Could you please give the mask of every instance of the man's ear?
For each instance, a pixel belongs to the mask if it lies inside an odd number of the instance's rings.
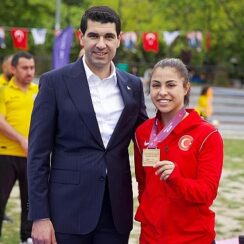
[[[15,75],[16,71],[16,67],[12,65],[11,66],[10,70],[13,75]]]
[[[9,68],[10,71],[13,75],[14,68],[16,67],[12,66],[12,63]]]
[[[79,41],[81,46],[83,47],[84,46],[83,41],[83,36],[84,36],[80,29],[79,28],[78,35]]]
[[[123,33],[121,31],[120,34],[118,36],[118,43],[117,47],[119,47],[121,42]]]

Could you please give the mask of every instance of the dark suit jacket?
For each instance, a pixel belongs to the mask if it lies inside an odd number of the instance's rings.
[[[55,231],[65,233],[86,234],[92,231],[97,225],[101,209],[105,185],[105,179],[107,173],[112,210],[115,226],[120,233],[128,233],[132,228],[133,206],[131,176],[128,152],[128,147],[136,127],[147,118],[143,92],[142,82],[136,77],[127,73],[117,70],[118,84],[125,106],[106,149],[104,147],[97,122],[82,61],[81,59],[74,63],[42,75],[40,79],[40,90],[36,98],[32,116],[29,140],[28,169],[29,199],[30,204],[29,215],[30,220],[50,218],[54,225]]]

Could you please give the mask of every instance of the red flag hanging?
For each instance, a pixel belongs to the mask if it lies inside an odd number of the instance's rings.
[[[28,30],[24,28],[12,28],[11,31],[11,35],[14,47],[18,49],[24,50],[28,50]]]
[[[81,34],[80,30],[76,29],[78,30],[75,30],[75,36],[77,41],[80,42],[80,38]]]
[[[159,42],[158,33],[156,32],[150,32],[146,33],[143,33],[143,47],[145,51],[148,51],[146,52],[152,51],[156,53],[159,51]]]
[[[206,34],[206,50],[209,51],[211,47],[211,33],[208,31]]]

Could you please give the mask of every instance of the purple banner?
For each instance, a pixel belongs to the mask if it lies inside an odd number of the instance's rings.
[[[73,38],[73,27],[69,26],[59,33],[58,36],[56,36],[53,48],[53,57],[52,68],[55,69],[63,66],[69,63],[70,51]]]

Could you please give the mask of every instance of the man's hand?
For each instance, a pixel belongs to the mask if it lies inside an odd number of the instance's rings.
[[[20,137],[19,139],[19,143],[23,149],[27,157],[28,151],[28,139],[27,139],[24,137]]]
[[[32,231],[32,236],[33,244],[57,244],[55,236],[55,232],[52,224],[50,220],[49,219],[46,219],[42,220],[38,220],[33,222]]]

